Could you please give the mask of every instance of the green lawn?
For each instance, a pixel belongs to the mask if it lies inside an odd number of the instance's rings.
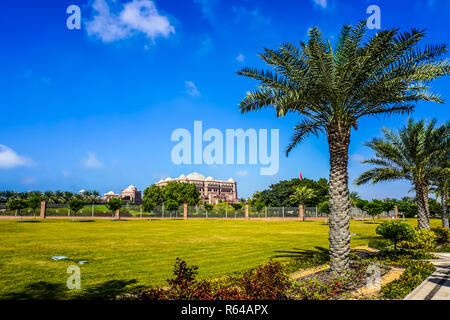
[[[309,222],[289,221],[178,220],[152,221],[147,220],[133,221],[123,221],[97,220],[89,222],[72,222],[68,220],[55,220],[50,219],[39,222],[23,222],[0,219],[0,298],[74,298],[81,295],[85,297],[106,296],[138,286],[164,285],[167,278],[171,276],[172,267],[177,257],[199,266],[200,277],[214,277],[244,270],[262,263],[277,255],[283,255],[279,251],[318,250],[315,247],[328,248],[328,226],[322,221]],[[352,237],[351,246],[365,245],[371,237],[375,236],[375,223],[352,220],[350,232],[358,234]],[[88,264],[79,265],[81,269],[82,290],[66,290],[66,268],[80,260],[88,260]],[[50,258],[57,255],[68,256],[72,261],[54,261]],[[438,220],[433,220],[432,226],[441,224]],[[410,219],[410,223],[415,226],[417,221]]]

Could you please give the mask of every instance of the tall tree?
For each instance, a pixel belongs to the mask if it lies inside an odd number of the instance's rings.
[[[441,203],[441,210],[442,224],[443,228],[449,228],[448,203],[448,198],[450,190],[450,151],[449,140],[442,139],[440,141],[442,144],[440,151],[435,159],[435,165],[432,173],[432,177],[433,183],[436,187],[435,193],[440,197]]]
[[[41,202],[44,198],[42,196],[38,195],[32,195],[27,199],[27,203],[28,207],[32,209],[35,216],[36,216],[37,212],[41,205]]]
[[[344,26],[334,51],[330,43],[323,40],[321,33],[317,27],[310,29],[308,42],[300,41],[298,45],[287,43],[282,44],[278,50],[266,49],[258,56],[275,70],[261,70],[245,67],[237,74],[259,80],[258,89],[248,93],[240,103],[240,112],[245,113],[268,107],[274,107],[279,118],[290,112],[303,116],[286,151],[287,155],[307,136],[325,133],[328,141],[330,157],[330,225],[329,232],[331,269],[340,273],[348,268],[350,248],[349,215],[350,210],[347,166],[351,129],[357,129],[359,118],[370,115],[390,115],[394,113],[407,113],[412,111],[418,100],[443,102],[439,95],[429,93],[427,84],[436,78],[450,73],[450,62],[438,60],[447,50],[447,45],[429,45],[424,50],[417,48],[417,44],[425,36],[425,32],[414,29],[410,32],[399,34],[397,29],[379,31],[363,44],[366,32],[366,22],[362,21],[356,27]]]
[[[377,166],[362,173],[354,182],[358,185],[364,184],[368,182],[374,183],[399,179],[406,179],[412,182],[415,190],[418,209],[418,228],[430,229],[429,218],[428,193],[434,168],[434,163],[435,159],[441,150],[440,139],[448,139],[450,132],[450,122],[435,129],[436,120],[433,120],[427,123],[423,120],[415,123],[413,119],[409,119],[407,126],[402,127],[397,133],[386,128],[381,129],[385,138],[375,138],[365,144],[375,151],[375,158],[363,161],[365,163],[376,165]]]

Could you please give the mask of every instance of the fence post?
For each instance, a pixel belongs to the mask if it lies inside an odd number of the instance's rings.
[[[46,217],[46,203],[45,201],[41,201],[40,213],[40,217],[39,218],[41,219],[45,219]]]
[[[183,206],[183,215],[185,220],[187,220],[188,216],[188,210],[187,203],[184,203]]]
[[[282,216],[284,220],[285,215],[284,211],[285,209],[284,205],[282,208]]]
[[[226,207],[226,212],[225,210],[226,215],[226,219],[227,219],[227,215],[228,205]]]
[[[95,209],[94,203],[92,203],[92,217],[94,217],[94,213]]]
[[[395,219],[398,219],[398,208],[396,205],[394,208],[395,215]]]
[[[267,207],[265,207],[265,218],[267,218]]]
[[[142,220],[142,203],[140,206],[140,217]]]
[[[245,219],[248,220],[249,220],[249,207],[247,202],[245,205]]]
[[[299,204],[299,217],[300,221],[304,221],[304,213],[303,204]]]
[[[318,216],[318,210],[316,205],[315,207],[315,214],[317,218]]]

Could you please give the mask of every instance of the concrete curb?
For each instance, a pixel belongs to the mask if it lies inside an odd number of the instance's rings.
[[[436,271],[434,272],[428,277],[417,287],[402,300],[450,300],[450,253],[432,253],[440,258],[439,259],[429,260],[436,267]]]

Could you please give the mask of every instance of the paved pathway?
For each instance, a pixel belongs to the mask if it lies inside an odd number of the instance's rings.
[[[450,253],[432,253],[441,259],[430,260],[434,265],[436,267],[436,271],[428,277],[425,281],[409,294],[405,298],[404,300],[450,300]]]

